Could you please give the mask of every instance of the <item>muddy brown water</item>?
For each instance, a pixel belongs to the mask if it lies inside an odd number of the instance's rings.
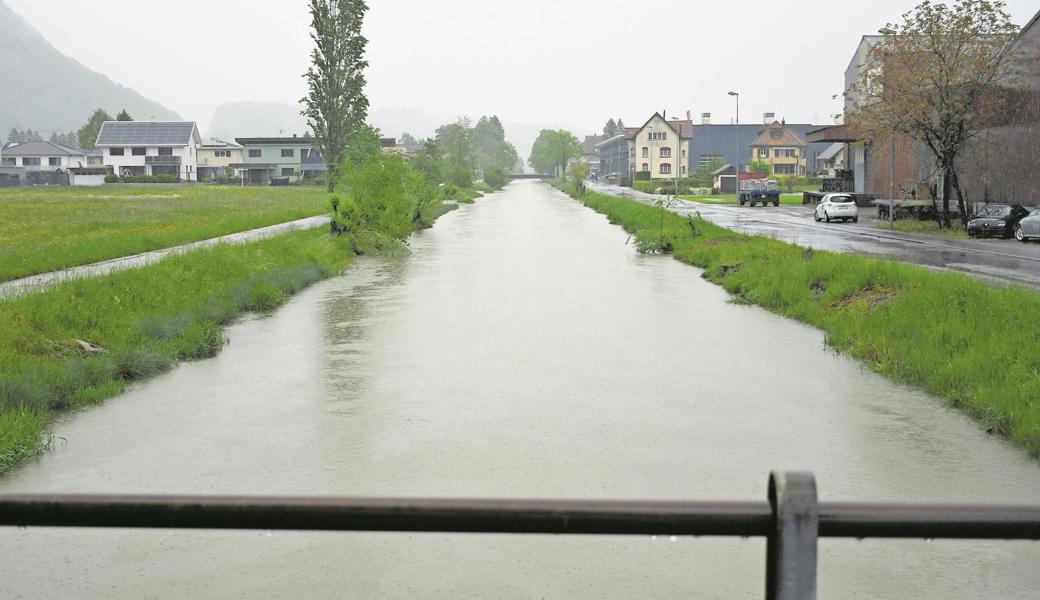
[[[697,270],[668,258],[637,255],[621,229],[542,183],[519,182],[451,214],[413,238],[408,259],[363,259],[345,275],[305,290],[272,316],[249,318],[229,328],[231,343],[218,357],[180,367],[94,409],[72,414],[55,424],[56,449],[0,480],[0,492],[78,492],[765,500],[767,473],[773,468],[814,470],[823,500],[1035,502],[1040,496],[1040,468],[1023,453],[933,397],[894,384],[827,350],[821,332],[754,307],[730,304],[724,291],[699,279]],[[370,598],[758,598],[764,587],[764,542],[756,539],[47,529],[0,529],[0,597],[153,598],[365,597]],[[1035,598],[1040,585],[1040,543],[824,539],[821,543],[820,598]]]

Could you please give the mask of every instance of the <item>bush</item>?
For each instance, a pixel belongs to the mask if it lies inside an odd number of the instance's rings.
[[[105,183],[112,183],[141,184],[165,184],[180,183],[179,177],[167,174],[153,175],[134,175],[120,176],[112,174],[105,176]]]
[[[484,174],[484,182],[494,190],[503,188],[508,182],[508,177],[504,169],[497,167],[489,167]]]

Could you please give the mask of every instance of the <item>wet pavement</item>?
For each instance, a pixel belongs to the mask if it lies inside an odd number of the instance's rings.
[[[104,275],[112,272],[154,264],[171,255],[182,254],[193,250],[225,244],[242,244],[303,229],[312,229],[328,225],[331,218],[327,215],[320,215],[203,240],[115,259],[40,274],[18,279],[0,282],[0,297],[36,292],[70,279]]]
[[[816,223],[813,218],[813,207],[790,205],[757,207],[706,204],[680,200],[673,204],[672,211],[681,214],[699,213],[711,222],[740,233],[765,236],[815,249],[854,253],[897,260],[938,269],[962,272],[989,282],[1012,283],[1040,289],[1040,243],[1023,243],[1012,240],[962,240],[879,229],[875,209],[860,207],[860,223]],[[625,188],[591,182],[589,188],[607,194],[623,196],[646,202],[654,202],[658,197]]]
[[[93,409],[67,415],[54,425],[55,449],[0,480],[0,492],[58,492],[765,500],[767,473],[773,469],[811,469],[818,478],[821,500],[1033,503],[1040,495],[1040,466],[1020,450],[927,394],[894,384],[826,348],[822,332],[752,306],[731,304],[724,290],[701,279],[698,270],[665,256],[639,256],[620,227],[542,183],[518,182],[447,215],[412,238],[410,258],[361,258],[346,275],[307,288],[270,317],[250,317],[228,328],[230,343],[218,357],[181,366]],[[622,536],[551,536],[34,529],[0,529],[0,598],[549,598],[554,599],[761,598],[766,544],[761,539]],[[1040,587],[1038,543],[874,540],[823,540],[820,549],[820,598],[1032,599]]]

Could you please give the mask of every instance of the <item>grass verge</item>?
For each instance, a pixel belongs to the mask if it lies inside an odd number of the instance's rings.
[[[895,221],[892,228],[887,221],[876,224],[874,228],[888,230],[893,229],[901,232],[918,233],[958,239],[968,239],[966,231],[961,228],[956,226],[952,229],[940,228],[940,224],[936,221],[928,220],[923,221],[915,219],[904,219]]]
[[[736,196],[703,196],[681,195],[677,198],[684,200],[688,200],[707,204],[728,205],[738,206]],[[803,205],[803,198],[801,194],[781,194],[780,201],[782,205]]]
[[[725,287],[737,302],[755,304],[822,329],[830,346],[863,362],[871,370],[929,392],[966,411],[992,431],[1006,436],[1040,458],[1040,321],[1030,317],[1040,313],[1040,295],[1023,289],[989,286],[960,274],[935,272],[916,266],[847,254],[813,251],[775,240],[737,234],[700,219],[689,219],[667,212],[662,219],[660,209],[628,199],[588,192],[579,197],[571,184],[555,185],[633,234],[642,251],[671,251],[677,259],[704,269],[703,278]]]
[[[0,281],[111,259],[280,223],[328,212],[324,189],[310,188],[185,186],[159,188],[118,186],[95,188],[58,187],[40,188],[12,188],[0,190]]]
[[[323,229],[301,231],[242,245],[225,245],[172,256],[156,264],[97,277],[72,280],[36,294],[0,299],[0,475],[22,461],[44,452],[50,443],[44,433],[50,417],[61,411],[95,404],[122,392],[128,383],[160,374],[182,361],[213,357],[226,343],[223,327],[246,312],[270,312],[310,284],[341,273],[353,260],[349,238],[331,236]],[[457,208],[455,204],[439,204],[423,215],[426,224]]]

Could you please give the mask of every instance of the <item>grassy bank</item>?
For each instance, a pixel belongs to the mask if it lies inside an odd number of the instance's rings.
[[[688,200],[707,204],[730,205],[738,206],[738,203],[735,195],[693,196],[689,195],[680,195],[678,199]],[[802,194],[781,194],[780,199],[782,205],[802,205],[803,199]]]
[[[0,281],[134,254],[320,214],[327,212],[327,199],[323,188],[245,188],[184,185],[162,188],[109,186],[98,188],[13,188],[0,190]]]
[[[226,341],[221,327],[247,311],[271,311],[294,293],[312,283],[343,271],[350,258],[342,242],[314,229],[239,246],[223,246],[175,256],[151,266],[68,282],[46,292],[0,300],[0,472],[43,449],[42,429],[53,412],[91,404],[120,393],[128,382],[151,376],[171,368],[178,361],[208,357],[217,353]]]
[[[923,221],[915,219],[903,219],[894,221],[892,228],[887,221],[876,224],[874,228],[881,229],[893,229],[897,231],[930,235],[959,239],[968,239],[967,232],[962,228],[955,225],[952,229],[940,228],[940,224],[936,221],[928,220]]]
[[[935,272],[916,266],[846,254],[812,251],[771,239],[736,234],[701,219],[690,220],[671,213],[664,214],[663,236],[661,210],[632,200],[588,192],[578,199],[633,234],[640,248],[647,251],[668,250],[679,260],[705,269],[704,277],[728,290],[738,302],[755,304],[822,329],[829,345],[863,362],[869,369],[941,397],[964,410],[993,431],[1008,437],[1040,458],[1040,324],[1032,315],[1040,314],[1040,295],[1021,289],[988,286],[960,274]],[[577,198],[572,185],[562,185],[564,191]]]
[[[128,383],[162,373],[182,361],[213,357],[226,343],[223,327],[246,312],[269,312],[306,286],[342,272],[353,260],[349,238],[330,236],[327,229],[296,232],[247,244],[219,246],[170,257],[157,264],[98,277],[73,280],[39,293],[0,300],[0,474],[47,449],[49,442],[44,434],[48,421],[60,411],[91,405],[122,392]],[[441,203],[426,209],[419,227],[426,226],[458,205]]]

